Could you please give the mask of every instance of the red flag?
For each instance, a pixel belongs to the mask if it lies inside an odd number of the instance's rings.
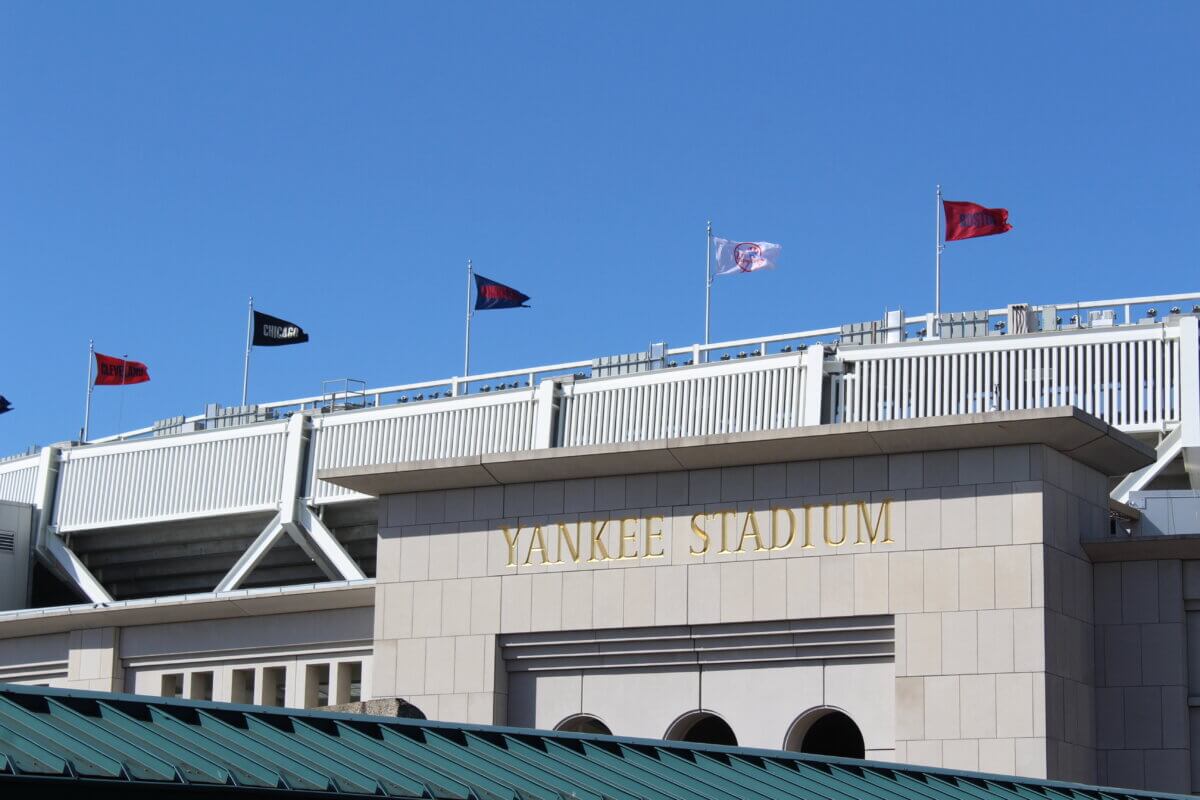
[[[97,373],[95,379],[95,386],[116,386],[140,383],[150,381],[147,366],[143,363],[96,353]]]
[[[1007,222],[1008,210],[1003,208],[991,209],[969,202],[943,200],[946,222],[945,241],[951,241],[1004,233],[1013,227]]]

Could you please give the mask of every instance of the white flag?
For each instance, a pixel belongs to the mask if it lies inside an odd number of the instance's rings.
[[[782,245],[766,242],[740,242],[714,237],[716,248],[716,275],[747,273],[763,269],[776,268]]]

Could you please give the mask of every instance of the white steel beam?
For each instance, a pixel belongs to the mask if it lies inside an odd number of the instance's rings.
[[[1111,498],[1122,503],[1128,503],[1130,493],[1144,489],[1157,475],[1179,456],[1182,450],[1183,432],[1183,427],[1181,424],[1158,445],[1157,451],[1158,455],[1155,462],[1125,477],[1110,494]]]
[[[236,590],[261,561],[270,549],[275,545],[286,530],[280,514],[276,514],[251,545],[218,584],[214,591],[220,593]]]
[[[66,546],[57,533],[49,533],[44,541],[43,555],[53,560],[55,572],[65,578],[91,602],[97,604],[113,603],[113,598],[93,575],[72,550]]]
[[[331,579],[353,580],[364,580],[366,576],[332,533],[303,501],[297,503],[297,509],[301,526],[322,558],[316,559],[321,567]]]

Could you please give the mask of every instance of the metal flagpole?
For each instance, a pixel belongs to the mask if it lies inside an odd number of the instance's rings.
[[[89,338],[88,364],[87,375],[87,388],[85,408],[85,418],[81,437],[81,441],[86,443],[89,435],[90,417],[90,412],[93,388],[94,343],[93,339]]]
[[[929,334],[934,338],[940,338],[940,309],[941,279],[941,257],[944,247],[942,240],[942,197],[940,183],[936,190],[935,231],[935,310],[933,331]]]
[[[248,315],[247,322],[246,343],[244,359],[243,382],[241,404],[243,406],[247,405],[248,389],[248,374],[252,343],[253,307],[253,298],[251,295],[248,302]]]
[[[470,345],[472,312],[471,291],[471,287],[473,276],[473,267],[471,259],[468,259],[467,266],[466,314],[466,322],[463,377],[465,377],[470,374]]]
[[[710,343],[710,323],[711,301],[711,290],[713,279],[711,268],[712,237],[712,227],[711,220],[707,221],[706,236],[706,272],[705,321],[704,342],[706,346]],[[706,349],[703,361],[708,361],[708,354]]]

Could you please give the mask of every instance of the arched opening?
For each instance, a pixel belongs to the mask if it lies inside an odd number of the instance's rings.
[[[683,741],[694,743],[733,746],[737,746],[736,736],[728,724],[720,717],[710,712],[696,711],[685,715],[672,724],[665,737],[667,740]]]
[[[589,734],[612,735],[611,731],[606,724],[596,717],[588,714],[578,714],[566,718],[555,727],[557,731]]]
[[[793,724],[785,740],[784,748],[790,751],[821,755],[861,759],[865,757],[865,746],[861,731],[851,718],[842,711],[828,708],[819,708],[804,714]]]
[[[426,720],[427,718],[423,711],[416,706],[401,698],[396,698],[397,707],[394,715],[398,717],[419,720]]]

